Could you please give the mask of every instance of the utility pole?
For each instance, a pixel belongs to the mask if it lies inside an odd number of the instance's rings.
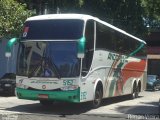
[[[44,8],[44,14],[48,14],[48,3],[45,3]]]
[[[55,6],[56,10],[56,13],[59,14],[61,13],[60,8],[60,4],[61,0],[55,0],[55,4],[56,8]]]

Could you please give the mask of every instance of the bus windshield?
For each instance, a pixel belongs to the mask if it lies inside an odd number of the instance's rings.
[[[77,19],[56,19],[54,20],[41,20],[27,21],[25,24],[22,36],[22,40],[30,39],[33,40],[65,40],[80,39],[82,35],[83,31],[83,29],[84,21]]]
[[[77,57],[77,42],[75,41],[35,41],[30,42],[32,41],[28,42],[21,42],[19,46],[18,62],[17,69],[17,75],[23,76],[34,77],[57,77],[55,78],[62,77],[75,77],[79,76],[80,70],[80,63],[78,58]]]

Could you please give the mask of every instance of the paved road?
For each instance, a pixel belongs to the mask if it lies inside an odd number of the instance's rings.
[[[48,107],[41,106],[38,101],[20,100],[13,96],[0,96],[0,120],[31,120],[51,120],[49,119],[58,120],[86,120],[90,119],[95,120],[103,120],[132,119],[159,119],[158,112],[158,100],[160,97],[160,91],[150,92],[152,91],[145,91],[141,93],[139,98],[132,100],[130,100],[126,97],[118,97],[104,100],[104,101],[101,107],[97,109],[90,109],[86,103],[80,104],[58,103]]]

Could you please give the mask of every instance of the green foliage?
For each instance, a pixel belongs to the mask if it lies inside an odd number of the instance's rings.
[[[160,0],[16,0],[22,3],[26,3],[28,8],[30,8],[36,10],[37,14],[43,14],[44,9],[46,4],[47,4],[49,13],[56,13],[57,9],[58,8],[59,8],[61,13],[80,13],[92,15],[97,17],[114,25],[134,35],[139,37],[143,37],[147,32],[146,26],[148,25],[153,27],[160,26],[160,15]]]
[[[160,27],[160,0],[141,0],[141,3],[144,10],[143,17],[144,17],[146,21],[145,21],[148,26],[153,27]]]
[[[83,11],[83,13],[87,13],[97,17],[114,25],[134,35],[141,37],[146,33],[146,28],[144,25],[144,21],[142,16],[143,14],[143,7],[142,9],[140,0],[84,0],[84,3],[82,7]]]
[[[142,7],[144,8],[145,12],[145,17],[147,17],[151,19],[155,19],[160,20],[160,0],[141,0],[142,2]]]
[[[13,0],[0,0],[0,38],[2,37],[6,37],[19,36],[19,35],[22,30],[22,28],[23,24],[27,17],[31,16],[32,15],[30,11],[26,10],[25,5],[23,4],[21,4]]]

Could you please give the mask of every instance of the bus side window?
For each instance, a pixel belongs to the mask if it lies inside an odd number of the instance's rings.
[[[130,47],[128,47],[130,44],[130,40],[127,40],[123,34],[117,32],[117,36],[116,47],[117,45],[116,49],[117,47],[116,52],[118,52],[118,53],[123,55],[128,54],[128,51]]]
[[[85,35],[87,44],[86,42],[86,49],[94,49],[94,21],[93,21],[89,20],[91,21],[87,21]]]
[[[114,38],[112,34],[113,34],[113,31],[108,27],[100,23],[95,24],[97,25],[96,28],[96,38],[97,36],[96,41],[96,49],[107,50],[111,50],[112,52],[115,48],[113,47],[115,47],[114,42]]]
[[[83,63],[82,70],[82,75],[85,76],[88,72],[91,66],[92,61],[93,57],[94,43],[94,21],[92,20],[88,20],[86,24],[85,35],[86,41],[86,45],[85,56],[83,60],[83,61],[82,65]]]

